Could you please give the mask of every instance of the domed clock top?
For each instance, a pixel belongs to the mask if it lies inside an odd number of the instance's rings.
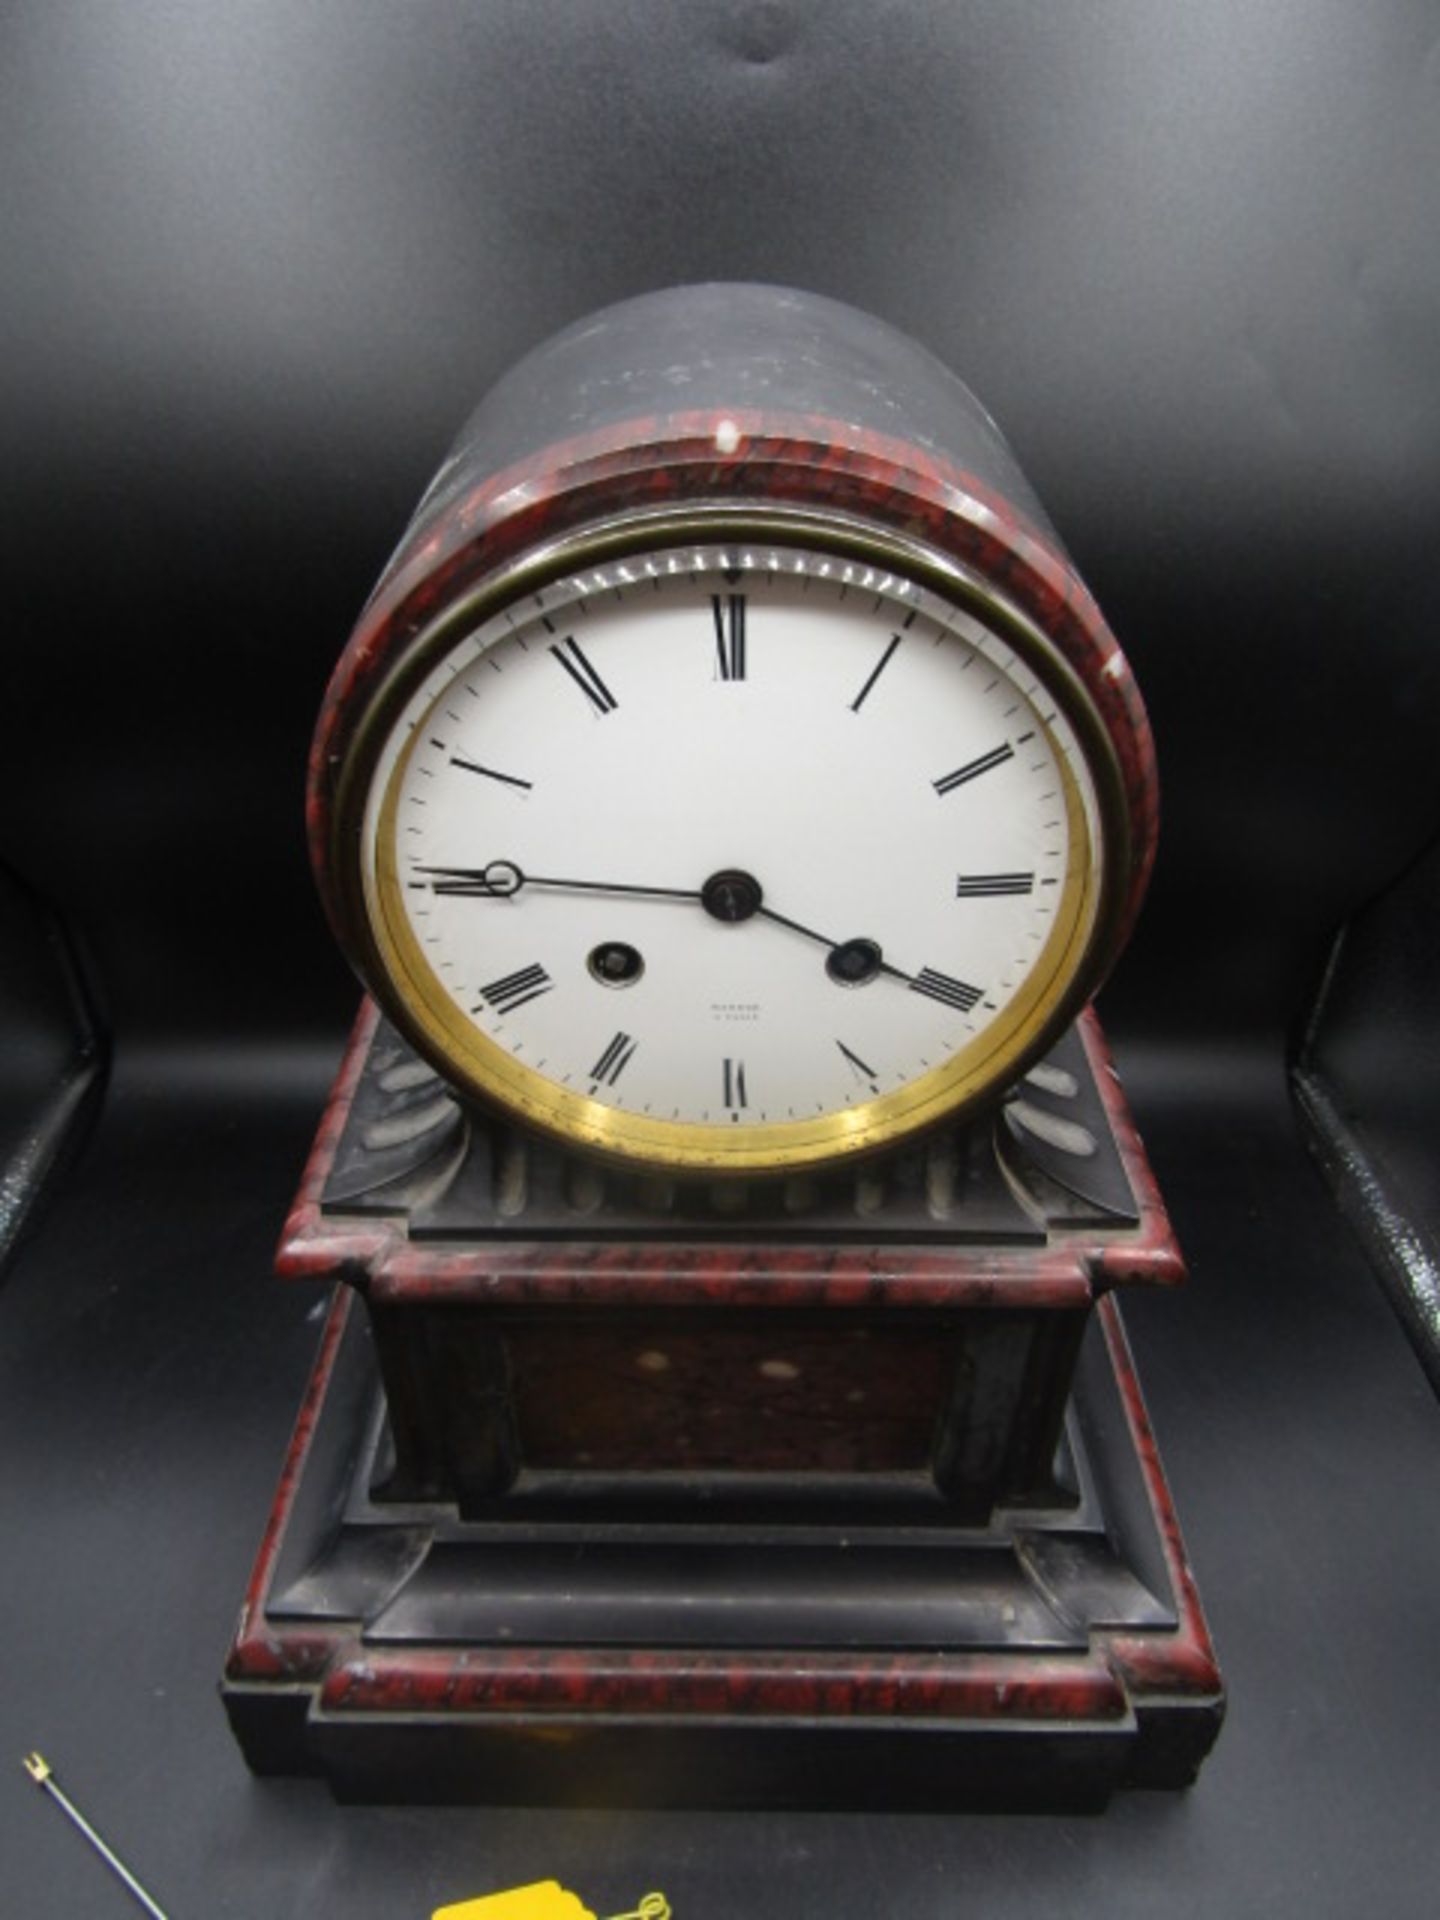
[[[953,378],[899,334],[835,304],[768,288],[709,286],[647,297],[583,324],[524,362],[473,420],[363,617],[323,711],[312,770],[311,831],[323,888],[345,947],[391,1019],[457,1089],[546,1134],[636,1166],[708,1173],[790,1171],[877,1150],[1000,1094],[1093,993],[1135,909],[1152,852],[1155,802],[1149,735],[1128,668],[985,416]]]

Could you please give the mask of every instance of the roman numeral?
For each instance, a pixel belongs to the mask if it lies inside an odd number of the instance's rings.
[[[835,1043],[842,1055],[860,1077],[867,1081],[873,1093],[879,1091],[874,1069],[869,1066],[856,1054],[843,1043],[837,1039]]]
[[[450,761],[451,765],[508,785],[527,790],[532,789],[532,782],[457,756],[452,756]]]
[[[956,895],[961,898],[993,897],[1007,895],[1028,895],[1034,890],[1034,872],[1016,872],[984,875],[962,875],[957,878]]]
[[[744,1064],[726,1057],[723,1062],[724,1106],[734,1109],[744,1108],[747,1104]]]
[[[562,643],[550,646],[548,650],[583,693],[596,712],[603,715],[616,710],[617,702],[588,658],[573,637],[568,637]]]
[[[531,964],[480,988],[482,1001],[496,1011],[507,1015],[552,989],[555,984],[539,964]]]
[[[897,633],[892,636],[879,661],[864,683],[855,699],[851,704],[851,712],[858,712],[901,643],[901,635]]]
[[[982,998],[983,990],[925,967],[910,983],[912,990],[965,1013],[970,1012]]]
[[[603,1083],[613,1087],[636,1051],[638,1042],[623,1032],[617,1032],[591,1070],[590,1078],[595,1084]]]
[[[727,596],[711,595],[719,678],[723,681],[737,681],[746,679],[746,597],[740,594],[731,594]]]
[[[1014,748],[1007,742],[974,760],[932,782],[937,794],[944,795],[1014,758]]]

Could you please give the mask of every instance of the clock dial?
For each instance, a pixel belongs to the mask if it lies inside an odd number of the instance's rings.
[[[364,897],[391,1012],[454,1079],[569,1140],[653,1164],[716,1170],[800,1166],[878,1147],[978,1095],[1028,1054],[1073,981],[1097,922],[1101,813],[1063,668],[917,579],[814,548],[734,544],[654,548],[548,584],[448,640],[394,708],[374,761],[362,831]]]

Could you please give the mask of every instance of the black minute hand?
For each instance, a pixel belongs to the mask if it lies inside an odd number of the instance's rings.
[[[482,867],[417,865],[413,871],[429,877],[432,890],[441,897],[509,899],[527,887],[703,902],[718,919],[738,922],[757,915],[824,946],[828,952],[827,969],[837,981],[857,986],[880,972],[909,986],[923,988],[923,981],[885,961],[878,943],[868,938],[835,940],[765,905],[759,886],[745,874],[723,872],[713,877],[705,889],[684,889],[528,874],[511,860],[495,860]]]
[[[527,874],[512,861],[492,861],[483,868],[464,867],[417,866],[414,871],[431,877],[432,891],[441,896],[488,898],[510,898],[527,886],[553,889],[693,900],[700,900],[700,890],[648,886]]]

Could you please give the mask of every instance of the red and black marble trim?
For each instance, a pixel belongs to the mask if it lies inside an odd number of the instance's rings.
[[[333,1297],[319,1349],[286,1454],[267,1525],[248,1584],[226,1669],[227,1677],[274,1683],[314,1680],[323,1674],[336,1656],[339,1642],[333,1628],[323,1625],[307,1628],[275,1625],[265,1611],[274,1582],[277,1562],[309,1456],[315,1429],[328,1390],[337,1355],[355,1299],[348,1289],[339,1288]]]
[[[546,1785],[606,1803],[616,1783],[603,1772],[603,1756],[624,1750],[634,1763],[621,1798],[753,1804],[754,1781],[767,1779],[766,1751],[793,1739],[815,1763],[819,1798],[855,1790],[856,1770],[864,1803],[983,1804],[993,1775],[1022,1803],[1086,1795],[1097,1804],[1116,1785],[1178,1786],[1190,1781],[1217,1734],[1223,1711],[1222,1684],[1115,1302],[1104,1300],[1097,1311],[1124,1432],[1112,1437],[1132,1453],[1175,1601],[1171,1622],[1125,1632],[1093,1627],[1082,1647],[1017,1646],[940,1651],[850,1648],[533,1645],[384,1643],[351,1619],[299,1622],[267,1607],[276,1597],[276,1566],[315,1441],[315,1416],[331,1387],[349,1302],[341,1289],[310,1384],[226,1669],[225,1698],[251,1763],[262,1771],[326,1773],[342,1796],[509,1799],[517,1779],[528,1797],[544,1797]],[[905,1760],[937,1751],[910,1743],[926,1733],[941,1737],[956,1769],[925,1786]],[[678,1783],[666,1774],[674,1753],[689,1757]],[[734,1762],[737,1743],[755,1770]],[[896,1770],[874,1772],[876,1754]]]
[[[1222,1695],[1221,1676],[1190,1564],[1121,1318],[1113,1302],[1106,1301],[1098,1317],[1125,1406],[1126,1418],[1153,1512],[1157,1521],[1170,1584],[1177,1600],[1178,1628],[1162,1642],[1142,1634],[1115,1633],[1106,1642],[1113,1667],[1133,1692],[1216,1699],[1217,1723]]]
[[[589,1308],[723,1304],[777,1309],[1084,1308],[1109,1288],[1133,1284],[1174,1285],[1184,1278],[1183,1261],[1094,1014],[1082,1015],[1080,1029],[1140,1212],[1139,1224],[1070,1235],[1048,1246],[855,1247],[614,1243],[601,1240],[510,1244],[410,1240],[398,1219],[327,1216],[320,1199],[377,1021],[373,1003],[364,1003],[283,1236],[276,1267],[283,1277],[348,1280],[376,1304],[548,1305],[583,1301]]]
[[[683,1651],[518,1648],[469,1654],[462,1664],[444,1649],[368,1650],[330,1668],[317,1701],[324,1713],[519,1713],[558,1717],[574,1714],[800,1716],[827,1715],[1048,1722],[1122,1719],[1129,1709],[1125,1689],[1103,1656],[936,1655],[773,1653],[737,1655]]]
[[[313,741],[306,816],[312,858],[332,921],[343,930],[334,836],[338,776],[369,697],[401,653],[453,600],[497,569],[559,537],[638,509],[686,509],[716,502],[793,505],[847,514],[915,538],[984,576],[1042,629],[1076,672],[1099,712],[1116,749],[1132,835],[1113,947],[1117,951],[1138,907],[1153,859],[1158,819],[1158,787],[1152,737],[1135,680],[1099,610],[1063,552],[1014,506],[961,466],[903,441],[833,419],[771,412],[709,410],[648,415],[552,445],[461,492],[413,531],[375,590],[329,684]]]

